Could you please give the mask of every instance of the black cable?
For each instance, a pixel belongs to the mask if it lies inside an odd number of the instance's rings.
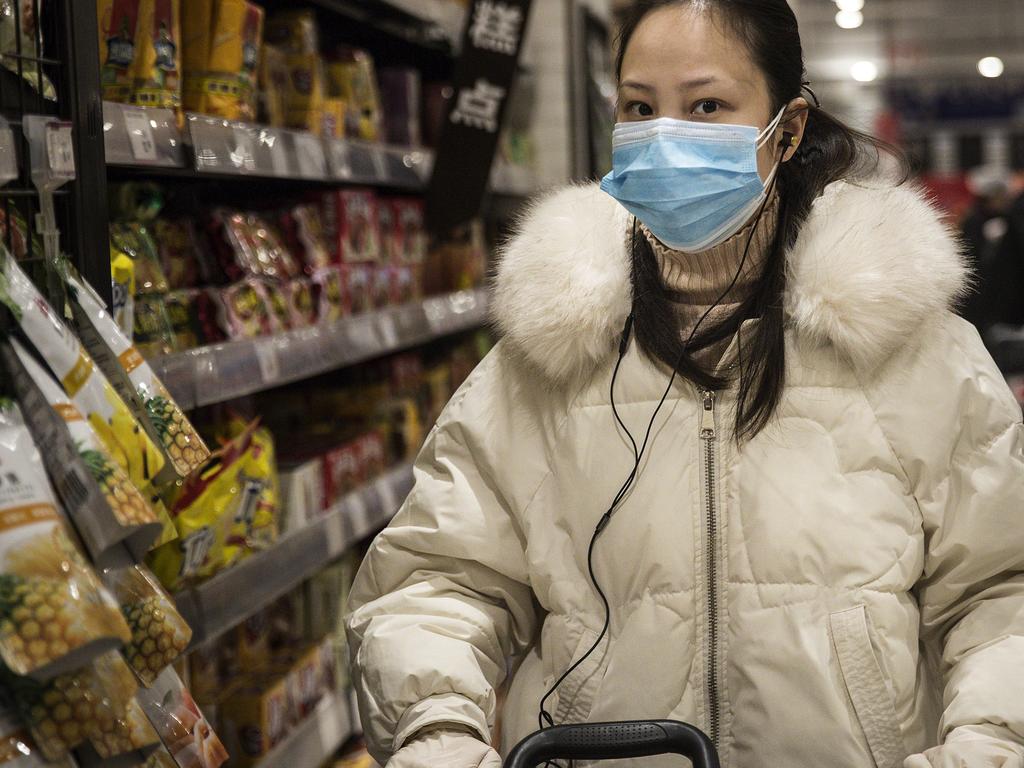
[[[610,399],[615,420],[628,436],[634,453],[634,466],[609,507],[599,521],[589,543],[587,561],[589,575],[604,608],[604,621],[602,629],[592,646],[558,678],[541,699],[538,715],[539,730],[557,725],[546,709],[546,702],[569,676],[585,662],[599,647],[610,629],[610,603],[594,572],[593,556],[598,538],[608,525],[617,509],[636,481],[656,420],[670,393],[678,375],[678,368],[698,331],[710,315],[730,294],[741,276],[749,255],[750,247],[766,208],[775,189],[778,176],[777,168],[752,227],[737,271],[729,285],[718,299],[705,311],[681,348],[667,386],[648,424],[643,442],[639,450],[632,434],[618,414],[614,396],[614,388],[620,369],[628,348],[629,336],[632,326],[632,313],[627,320],[610,386]],[[635,249],[636,231],[636,220],[634,216],[632,244]],[[545,768],[554,764],[548,761]]]

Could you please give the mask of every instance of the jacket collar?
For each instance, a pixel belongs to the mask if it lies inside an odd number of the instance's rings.
[[[940,219],[940,214],[920,190],[908,186],[894,187],[882,182],[860,183],[836,182],[817,199],[787,260],[788,280],[785,307],[788,323],[800,339],[832,347],[857,369],[868,372],[881,364],[926,324],[947,311],[968,286],[967,271],[955,237]],[[560,189],[534,202],[521,219],[516,234],[500,249],[492,316],[508,347],[553,384],[564,384],[587,376],[615,353],[632,302],[628,249],[629,213],[595,184]]]

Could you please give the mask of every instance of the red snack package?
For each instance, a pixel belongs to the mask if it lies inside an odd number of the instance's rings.
[[[318,319],[317,305],[314,300],[314,287],[312,281],[307,278],[297,278],[288,282],[285,286],[287,301],[293,328],[299,328],[315,324]]]
[[[271,333],[271,312],[261,283],[252,277],[215,292],[220,301],[218,317],[220,326],[225,334],[231,339],[252,338]]]
[[[318,269],[311,278],[313,287],[314,301],[317,311],[317,322],[333,322],[348,314],[343,286],[342,272],[336,265]]]
[[[374,191],[367,189],[345,189],[326,193],[322,200],[322,208],[324,224],[330,246],[332,259],[345,263],[377,262],[381,257],[380,236],[377,199]]]
[[[346,264],[341,267],[348,312],[350,314],[356,314],[373,310],[372,292],[373,284],[372,266],[368,265],[360,265]]]

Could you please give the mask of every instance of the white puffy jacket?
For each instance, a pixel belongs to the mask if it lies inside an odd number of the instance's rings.
[[[818,199],[788,259],[786,388],[775,421],[751,442],[733,440],[734,393],[703,394],[679,381],[657,421],[638,483],[596,545],[596,571],[611,604],[610,638],[561,687],[549,707],[558,723],[654,718],[689,720],[713,735],[726,767],[891,768],[939,743],[932,764],[973,768],[1024,765],[1024,435],[1020,410],[973,328],[947,311],[966,279],[956,245],[930,205],[915,190],[837,183]],[[361,712],[372,753],[382,762],[420,728],[440,721],[468,725],[488,740],[495,715],[495,693],[514,658],[501,742],[505,751],[538,727],[538,703],[547,686],[592,644],[603,624],[603,608],[586,572],[590,534],[632,466],[632,451],[610,412],[609,385],[630,298],[626,211],[592,185],[562,190],[535,204],[503,254],[495,292],[496,320],[506,336],[455,396],[432,433],[417,463],[415,488],[391,526],[377,538],[356,582],[348,623]],[[666,369],[643,356],[631,343],[615,388],[619,411],[634,435],[641,436],[669,379]],[[651,767],[679,765],[667,757],[642,761]]]

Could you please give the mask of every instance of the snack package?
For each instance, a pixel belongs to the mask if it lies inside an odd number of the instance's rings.
[[[222,704],[220,716],[232,756],[232,765],[242,767],[252,766],[286,736],[289,723],[289,702],[285,675],[279,674],[265,674],[255,675],[246,683],[234,689],[231,697]]]
[[[31,736],[18,720],[16,714],[0,704],[0,767],[5,768],[74,768],[68,759],[63,759],[53,762],[47,761]]]
[[[52,83],[48,77],[30,57],[44,57],[44,51],[40,50],[38,41],[42,39],[38,27],[40,13],[44,12],[46,4],[43,0],[0,0],[0,63],[11,72],[18,74],[47,100],[56,101],[56,92]],[[19,55],[29,57],[29,60],[19,59]]]
[[[237,120],[255,120],[255,92],[257,68],[259,63],[264,13],[260,7],[244,0],[188,0],[184,7],[183,23],[185,80],[184,101],[187,110]]]
[[[202,270],[198,254],[199,248],[192,222],[187,219],[158,219],[155,223],[155,233],[160,262],[170,290],[178,290],[195,287],[202,281]]]
[[[164,669],[178,659],[188,646],[193,632],[178,612],[173,601],[160,585],[152,573],[142,565],[136,565],[111,571],[106,574],[106,583],[115,596],[131,631],[131,640],[123,652],[128,663],[143,685],[149,686]]]
[[[392,270],[390,266],[383,264],[376,264],[371,266],[372,272],[371,300],[373,309],[383,309],[390,305],[392,296]]]
[[[393,198],[388,202],[391,209],[394,226],[391,235],[392,241],[391,258],[396,264],[420,264],[425,260],[427,249],[427,239],[425,223],[424,203],[422,199],[410,198]]]
[[[247,452],[252,442],[252,429],[214,452],[206,466],[186,480],[170,511],[180,538],[153,550],[150,563],[153,571],[166,587],[173,590],[186,583],[204,579],[233,564],[245,554],[243,537],[239,537],[238,532],[249,520],[254,520],[262,491],[262,483],[250,480],[245,474],[248,464]]]
[[[287,97],[289,86],[289,73],[287,55],[277,46],[263,45],[259,76],[259,87],[262,121],[273,127],[284,127],[287,120]]]
[[[211,453],[197,432],[171,397],[153,370],[105,310],[92,288],[72,277],[68,281],[71,292],[71,305],[82,340],[127,403],[139,402],[144,412],[136,415],[151,427],[170,464],[179,477],[186,477],[201,466]]]
[[[138,295],[134,300],[132,339],[136,348],[144,358],[151,359],[170,354],[174,351],[174,332],[168,311],[164,294]]]
[[[138,221],[115,223],[110,229],[112,246],[131,257],[135,264],[135,293],[140,295],[145,294],[164,294],[170,289],[169,283],[161,265],[159,254],[153,234],[145,223]]]
[[[83,462],[98,485],[117,522],[123,527],[136,530],[129,538],[135,541],[131,550],[142,553],[159,539],[174,536],[173,524],[162,505],[155,509],[141,492],[134,486],[123,468],[112,459],[92,427],[49,374],[16,340],[11,340],[14,349],[29,375],[51,406],[64,420]]]
[[[185,351],[199,346],[201,337],[197,298],[200,292],[198,289],[185,289],[168,293],[165,298],[165,306],[173,337],[174,351]]]
[[[152,687],[140,691],[138,697],[140,704],[157,732],[177,768],[218,768],[228,760],[228,754],[220,740],[173,669],[168,667],[157,679]]]
[[[330,264],[332,260],[319,207],[315,205],[308,203],[295,206],[281,215],[280,221],[288,247],[300,260],[306,274]]]
[[[311,279],[317,311],[317,322],[334,322],[347,315],[342,272],[337,266],[330,266],[316,270],[313,274]]]
[[[342,500],[346,495],[359,488],[363,483],[362,470],[358,445],[355,441],[350,441],[326,452],[322,458],[323,467],[322,472],[324,483],[323,495],[326,505],[330,506]]]
[[[355,263],[376,262],[381,258],[380,235],[376,194],[370,189],[349,188],[326,193],[322,199],[322,210],[324,225],[333,260],[342,263]]]
[[[299,275],[299,268],[292,256],[269,224],[261,216],[222,209],[215,211],[210,223],[210,234],[222,269],[230,281],[236,281],[248,276],[261,277],[282,281]]]
[[[222,289],[210,289],[210,294],[216,303],[218,325],[228,339],[240,339],[253,338],[271,333],[270,309],[259,281],[254,278],[249,278]]]
[[[182,101],[181,63],[179,43],[181,36],[180,8],[181,0],[138,0],[138,7],[132,97],[132,102],[141,106],[180,109]]]
[[[341,268],[342,281],[344,288],[344,295],[346,299],[346,311],[350,314],[357,314],[373,310],[373,269],[372,265],[358,264],[344,264]]]
[[[369,53],[363,50],[343,47],[338,51],[336,59],[327,65],[327,91],[329,96],[343,100],[347,103],[346,133],[347,137],[376,142],[381,139],[381,106],[373,60]]]
[[[280,488],[275,446],[272,433],[266,428],[261,426],[258,419],[251,422],[236,415],[226,423],[225,439],[239,443],[243,452],[243,465],[240,480],[244,481],[243,496],[227,543],[229,547],[239,547],[243,557],[272,543],[277,537],[277,514],[279,506]]]
[[[160,747],[154,754],[150,756],[142,768],[179,768],[178,764],[171,755],[169,751],[164,747]]]
[[[20,310],[18,322],[24,333],[58,379],[70,400],[87,419],[111,457],[126,471],[132,482],[145,497],[152,500],[157,496],[155,486],[165,466],[163,454],[137,422],[128,407],[99,370],[79,340],[52,310],[35,287],[10,256],[0,251],[0,266],[6,279],[7,293]]]
[[[104,100],[125,103],[129,102],[132,94],[133,72],[135,57],[135,40],[138,23],[139,0],[97,0],[102,96]]]
[[[260,283],[269,311],[270,326],[272,333],[283,333],[293,328],[292,314],[289,303],[286,286],[270,280],[265,280]]]
[[[285,288],[289,310],[291,314],[293,328],[300,328],[315,324],[318,320],[317,306],[314,301],[313,283],[307,278],[296,278],[286,284]]]
[[[5,469],[0,487],[0,659],[15,675],[29,675],[42,680],[80,666],[131,637],[111,597],[69,538],[38,454],[17,406],[10,400],[0,406],[0,462]]]
[[[9,248],[17,260],[23,260],[31,255],[36,256],[45,253],[39,233],[33,229],[30,233],[22,210],[13,201],[8,210],[0,206],[0,238]]]
[[[319,131],[314,131],[325,139],[339,139],[345,136],[345,123],[348,106],[345,100],[338,98],[324,98],[321,105],[320,122]]]
[[[0,669],[0,678],[15,710],[47,761],[65,760],[70,750],[94,738],[101,740],[117,728],[117,720],[124,720],[136,689],[135,680],[118,654],[112,650],[95,659],[90,665],[60,675],[44,683],[13,675],[8,671]]]
[[[384,128],[384,138],[388,143],[406,147],[419,147],[422,142],[421,125],[420,121],[422,97],[421,76],[418,70],[410,68],[385,68],[380,70],[378,77]]]
[[[323,64],[318,52],[318,34],[315,13],[309,9],[278,12],[272,15],[267,23],[266,36],[268,44],[278,47],[284,54],[288,73],[285,95],[285,126],[320,133],[323,102]]]

